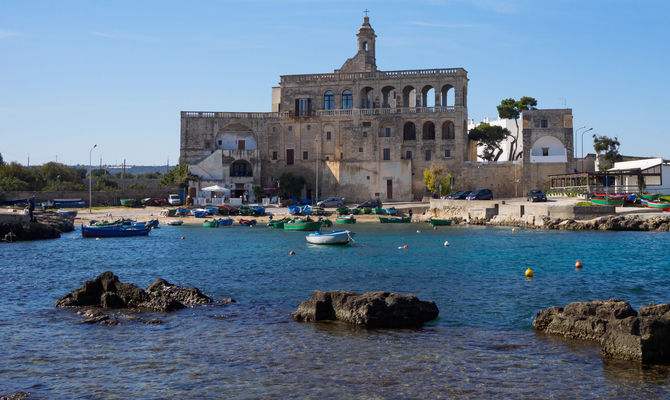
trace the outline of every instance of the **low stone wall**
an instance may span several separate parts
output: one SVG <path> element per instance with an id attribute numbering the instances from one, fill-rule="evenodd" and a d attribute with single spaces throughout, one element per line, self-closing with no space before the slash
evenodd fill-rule
<path id="1" fill-rule="evenodd" d="M 120 199 L 140 199 L 149 197 L 154 198 L 167 198 L 168 194 L 177 194 L 181 189 L 177 186 L 169 186 L 171 187 L 143 189 L 110 191 L 93 191 L 91 194 L 92 206 L 116 206 L 120 205 Z M 89 191 L 65 191 L 43 192 L 17 191 L 10 191 L 6 192 L 0 192 L 0 201 L 5 201 L 22 199 L 26 199 L 34 195 L 37 203 L 49 201 L 55 199 L 83 199 L 88 205 L 89 195 Z"/>

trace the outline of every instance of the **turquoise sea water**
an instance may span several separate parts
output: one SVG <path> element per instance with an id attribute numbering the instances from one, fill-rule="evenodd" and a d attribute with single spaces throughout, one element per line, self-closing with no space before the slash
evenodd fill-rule
<path id="1" fill-rule="evenodd" d="M 636 308 L 651 302 L 670 302 L 670 235 L 663 233 L 621 232 L 570 232 L 523 230 L 513 233 L 510 228 L 444 227 L 435 232 L 426 224 L 359 224 L 349 227 L 357 233 L 355 245 L 340 247 L 315 246 L 305 243 L 305 233 L 270 230 L 263 227 L 162 227 L 145 238 L 83 239 L 79 230 L 52 241 L 0 244 L 0 395 L 25 390 L 37 398 L 375 398 L 662 398 L 670 396 L 670 369 L 602 359 L 597 345 L 538 334 L 530 328 L 535 311 L 576 301 L 616 298 L 628 301 Z M 80 317 L 70 310 L 54 309 L 55 300 L 106 270 L 112 270 L 121 280 L 145 287 L 160 276 L 175 284 L 196 286 L 213 298 L 234 297 L 239 303 L 209 305 L 157 316 L 165 323 L 153 326 L 130 320 L 113 327 L 79 324 Z M 305 324 L 293 322 L 289 314 L 316 289 L 413 293 L 421 299 L 436 301 L 441 316 L 421 330 L 361 330 L 337 324 Z M 530 281 L 523 274 L 528 266 L 536 272 Z M 580 272 L 573 267 L 578 258 L 585 264 Z"/>

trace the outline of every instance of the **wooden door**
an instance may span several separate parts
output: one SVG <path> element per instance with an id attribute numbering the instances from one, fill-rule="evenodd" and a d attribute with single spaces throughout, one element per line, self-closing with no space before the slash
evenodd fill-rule
<path id="1" fill-rule="evenodd" d="M 238 150 L 245 150 L 245 140 L 238 140 Z"/>
<path id="2" fill-rule="evenodd" d="M 392 199 L 393 198 L 392 191 L 392 179 L 387 179 L 387 197 L 388 199 Z"/>

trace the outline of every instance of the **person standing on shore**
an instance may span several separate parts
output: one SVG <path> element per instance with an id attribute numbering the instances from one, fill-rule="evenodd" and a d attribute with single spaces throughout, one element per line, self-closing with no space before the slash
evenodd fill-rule
<path id="1" fill-rule="evenodd" d="M 33 196 L 29 199 L 28 203 L 28 207 L 30 222 L 35 222 L 34 214 L 35 204 L 35 197 Z"/>

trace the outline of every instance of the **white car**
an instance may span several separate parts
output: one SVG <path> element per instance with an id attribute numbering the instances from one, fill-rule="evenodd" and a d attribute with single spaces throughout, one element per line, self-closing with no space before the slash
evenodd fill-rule
<path id="1" fill-rule="evenodd" d="M 181 205 L 181 199 L 179 194 L 170 194 L 167 199 L 169 204 L 172 205 Z"/>

